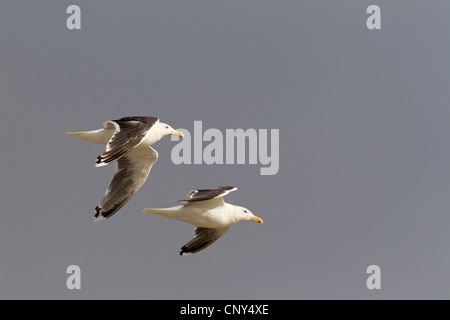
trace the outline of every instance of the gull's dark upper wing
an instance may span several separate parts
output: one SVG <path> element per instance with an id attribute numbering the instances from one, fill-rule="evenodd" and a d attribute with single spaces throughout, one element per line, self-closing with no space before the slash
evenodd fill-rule
<path id="1" fill-rule="evenodd" d="M 187 195 L 187 199 L 179 200 L 179 202 L 193 202 L 204 201 L 222 197 L 233 191 L 237 190 L 237 188 L 232 186 L 228 186 L 224 187 L 220 187 L 215 189 L 207 189 L 193 190 Z"/>
<path id="2" fill-rule="evenodd" d="M 143 141 L 149 132 L 149 130 L 160 120 L 155 117 L 126 117 L 117 120 L 107 121 L 104 124 L 105 129 L 114 125 L 115 132 L 109 141 L 104 152 L 99 157 L 98 155 L 96 165 L 99 166 L 105 165 L 118 159 L 128 153 Z"/>

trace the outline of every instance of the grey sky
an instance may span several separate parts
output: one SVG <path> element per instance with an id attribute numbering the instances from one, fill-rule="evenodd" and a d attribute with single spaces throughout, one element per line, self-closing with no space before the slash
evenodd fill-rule
<path id="1" fill-rule="evenodd" d="M 0 299 L 273 299 L 338 298 L 343 299 L 450 298 L 449 268 L 450 216 L 449 61 L 450 1 L 357 1 L 204 1 L 7 1 L 0 4 L 0 134 L 1 140 Z M 93 163 L 104 147 L 78 139 L 65 137 L 65 132 L 98 129 L 103 121 L 133 115 L 157 116 L 175 128 L 193 129 L 194 120 L 203 120 L 203 129 L 280 129 L 279 172 L 273 176 L 260 176 L 260 165 L 174 165 L 169 157 L 175 142 L 166 137 L 154 146 L 160 156 L 146 183 L 127 205 L 109 220 L 98 224 L 91 223 L 95 206 L 99 203 L 114 171 L 113 167 L 95 168 Z M 239 190 L 227 196 L 227 202 L 244 206 L 265 220 L 263 225 L 248 222 L 235 225 L 227 235 L 202 252 L 181 258 L 178 249 L 191 238 L 194 226 L 141 212 L 146 207 L 171 207 L 190 190 L 224 185 L 238 186 Z M 366 268 L 373 263 L 381 267 L 382 290 L 371 291 L 366 288 Z M 381 6 L 381 30 L 369 31 L 366 27 L 366 8 L 373 3 Z M 73 263 L 81 267 L 81 290 L 66 289 L 66 268 Z M 68 31 L 66 8 L 73 3 L 81 7 L 81 31 Z"/>

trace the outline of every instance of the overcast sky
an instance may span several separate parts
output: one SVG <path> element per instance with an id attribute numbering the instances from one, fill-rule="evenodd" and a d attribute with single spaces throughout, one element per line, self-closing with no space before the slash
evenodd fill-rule
<path id="1" fill-rule="evenodd" d="M 176 1 L 4 1 L 0 5 L 0 140 L 1 146 L 0 299 L 385 299 L 450 298 L 450 231 L 450 98 L 449 21 L 450 2 L 446 1 L 337 1 L 184 0 Z M 194 121 L 202 121 L 203 129 L 280 129 L 279 170 L 276 175 L 260 175 L 260 164 L 173 164 L 170 153 L 177 143 L 168 137 L 154 145 L 160 156 L 143 188 L 115 215 L 103 223 L 92 223 L 95 206 L 99 203 L 114 172 L 114 166 L 94 168 L 95 159 L 105 147 L 65 136 L 65 132 L 99 129 L 104 121 L 132 115 L 155 116 L 175 128 L 194 129 Z M 252 222 L 237 223 L 225 236 L 205 250 L 190 256 L 179 256 L 179 248 L 191 239 L 194 227 L 185 223 L 142 213 L 143 208 L 174 206 L 190 189 L 223 186 L 237 186 L 239 190 L 228 195 L 225 201 L 247 207 L 264 221 L 263 225 Z M 381 30 L 368 30 L 366 8 L 373 3 L 381 7 Z M 67 9 L 72 3 L 81 7 L 81 30 L 66 29 Z M 372 264 L 381 267 L 381 290 L 368 290 L 366 268 Z M 81 290 L 67 290 L 67 266 L 78 265 L 81 270 Z"/>

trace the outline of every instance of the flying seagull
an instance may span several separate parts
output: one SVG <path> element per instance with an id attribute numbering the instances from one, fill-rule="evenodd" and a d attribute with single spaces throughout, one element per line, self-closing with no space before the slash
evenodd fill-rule
<path id="1" fill-rule="evenodd" d="M 105 121 L 102 129 L 83 132 L 68 132 L 66 135 L 70 137 L 78 137 L 92 142 L 106 145 L 106 149 L 101 155 L 97 157 L 96 167 L 103 166 L 115 161 L 117 171 L 113 177 L 103 199 L 95 209 L 95 222 L 106 220 L 119 210 L 139 189 L 143 185 L 147 178 L 152 167 L 158 158 L 158 153 L 150 146 L 164 137 L 172 134 L 183 138 L 183 134 L 165 123 L 161 123 L 157 117 L 125 117 L 117 120 Z"/>
<path id="2" fill-rule="evenodd" d="M 167 218 L 179 220 L 189 223 L 197 227 L 194 233 L 194 238 L 183 246 L 179 255 L 187 255 L 195 253 L 204 249 L 213 243 L 226 233 L 230 229 L 232 225 L 239 222 L 252 220 L 259 223 L 263 223 L 262 219 L 254 215 L 247 209 L 243 207 L 230 204 L 224 202 L 223 197 L 233 191 L 237 190 L 237 187 L 228 186 L 214 189 L 209 189 L 193 190 L 189 192 L 184 200 L 180 200 L 177 202 L 184 202 L 184 206 L 178 206 L 162 209 L 144 209 L 144 212 L 165 216 Z"/>

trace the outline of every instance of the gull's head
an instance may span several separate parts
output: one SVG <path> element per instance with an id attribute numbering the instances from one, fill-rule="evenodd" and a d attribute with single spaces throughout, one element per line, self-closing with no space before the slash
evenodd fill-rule
<path id="1" fill-rule="evenodd" d="M 263 220 L 259 217 L 254 215 L 251 211 L 246 208 L 242 207 L 238 207 L 239 215 L 241 219 L 239 220 L 244 221 L 255 221 L 258 223 L 262 224 L 263 222 Z"/>
<path id="2" fill-rule="evenodd" d="M 162 132 L 163 136 L 174 135 L 175 135 L 182 138 L 183 137 L 184 137 L 183 133 L 174 129 L 169 125 L 164 123 L 158 123 L 158 125 Z"/>

